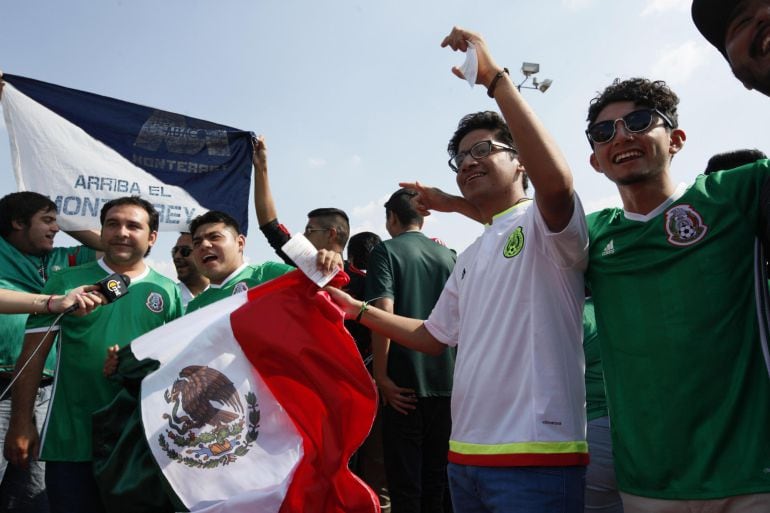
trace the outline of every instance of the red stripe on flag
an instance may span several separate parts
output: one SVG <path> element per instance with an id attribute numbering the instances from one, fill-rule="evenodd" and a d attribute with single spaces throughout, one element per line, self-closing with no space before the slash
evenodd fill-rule
<path id="1" fill-rule="evenodd" d="M 376 390 L 351 337 L 344 328 L 342 314 L 323 292 L 299 271 L 294 271 L 252 289 L 248 292 L 249 302 L 231 314 L 233 332 L 244 352 L 288 414 L 303 438 L 303 457 L 298 466 L 283 503 L 281 513 L 367 513 L 380 511 L 375 493 L 349 470 L 347 462 L 369 433 L 376 411 Z"/>

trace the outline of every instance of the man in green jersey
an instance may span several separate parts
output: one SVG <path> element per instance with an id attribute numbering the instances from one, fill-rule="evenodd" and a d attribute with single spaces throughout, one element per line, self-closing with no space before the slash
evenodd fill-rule
<path id="1" fill-rule="evenodd" d="M 691 186 L 673 184 L 670 161 L 683 148 L 686 137 L 678 124 L 677 97 L 664 82 L 638 78 L 616 81 L 590 102 L 587 134 L 592 150 L 590 165 L 616 184 L 624 206 L 589 214 L 590 258 L 587 280 L 593 294 L 610 412 L 618 484 L 626 512 L 770 511 L 770 386 L 766 355 L 765 321 L 757 318 L 756 288 L 766 284 L 761 278 L 762 260 L 754 258 L 756 236 L 760 229 L 760 196 L 770 174 L 768 160 L 698 178 Z"/>
<path id="2" fill-rule="evenodd" d="M 13 391 L 11 424 L 6 439 L 6 455 L 13 464 L 25 466 L 40 453 L 40 458 L 47 462 L 46 481 L 51 511 L 101 511 L 102 507 L 92 474 L 91 413 L 109 403 L 120 387 L 102 377 L 102 367 L 107 347 L 127 345 L 132 339 L 182 315 L 181 300 L 176 285 L 147 266 L 144 259 L 157 239 L 158 213 L 150 203 L 137 197 L 124 197 L 106 203 L 101 212 L 101 240 L 105 253 L 103 259 L 54 274 L 43 289 L 43 293 L 60 294 L 84 283 L 94 283 L 113 273 L 126 274 L 131 280 L 128 295 L 113 304 L 99 309 L 85 317 L 65 317 L 57 328 L 61 341 L 58 371 L 53 402 L 43 436 L 39 437 L 33 418 L 34 397 L 43 372 L 45 357 L 54 340 L 44 334 L 54 320 L 54 316 L 36 316 L 29 319 L 20 361 L 30 360 L 29 366 L 21 373 Z M 33 355 L 35 348 L 42 342 L 41 349 Z"/>
<path id="3" fill-rule="evenodd" d="M 249 265 L 244 262 L 244 250 L 246 238 L 240 231 L 237 221 L 227 214 L 219 211 L 210 211 L 193 219 L 190 225 L 190 231 L 192 235 L 193 257 L 200 272 L 209 279 L 209 288 L 191 300 L 187 308 L 188 313 L 213 303 L 224 298 L 243 291 L 295 269 L 289 265 L 273 262 L 267 262 L 260 265 Z"/>
<path id="4" fill-rule="evenodd" d="M 399 345 L 383 335 L 372 331 L 373 374 L 382 398 L 382 433 L 386 472 L 393 513 L 422 511 L 439 513 L 445 511 L 444 502 L 447 491 L 447 457 L 451 427 L 450 399 L 456 350 L 452 348 L 437 355 L 427 355 Z M 418 193 L 412 189 L 402 188 L 392 194 L 385 204 L 386 228 L 392 238 L 377 245 L 370 254 L 366 282 L 366 299 L 385 311 L 415 318 L 427 318 L 435 305 L 455 264 L 456 254 L 451 250 L 435 242 L 422 233 L 423 216 L 418 213 L 412 201 Z"/>
<path id="5" fill-rule="evenodd" d="M 75 232 L 70 234 L 83 242 L 94 246 L 54 247 L 54 239 L 59 230 L 56 204 L 47 197 L 34 192 L 24 191 L 9 194 L 0 199 L 0 287 L 28 293 L 39 293 L 52 273 L 58 270 L 92 261 L 96 258 L 95 249 L 102 247 L 92 232 Z M 12 465 L 0 454 L 0 511 L 46 512 L 48 508 L 44 484 L 44 463 L 35 461 L 26 469 Z M 24 330 L 27 314 L 0 315 L 0 390 L 5 389 L 12 379 L 12 374 L 24 340 Z M 45 363 L 44 377 L 37 391 L 34 418 L 41 429 L 50 398 L 56 352 L 51 350 Z M 0 400 L 0 449 L 5 438 L 11 414 L 11 398 L 9 393 Z"/>

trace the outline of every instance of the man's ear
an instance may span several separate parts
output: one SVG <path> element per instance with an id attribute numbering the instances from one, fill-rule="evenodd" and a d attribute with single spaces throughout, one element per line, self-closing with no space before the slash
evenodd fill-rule
<path id="1" fill-rule="evenodd" d="M 245 236 L 242 234 L 238 234 L 236 238 L 236 240 L 238 247 L 239 252 L 243 253 L 245 248 L 246 240 Z"/>
<path id="2" fill-rule="evenodd" d="M 27 225 L 18 220 L 12 220 L 11 223 L 13 229 L 21 231 L 28 227 L 27 226 Z"/>
<path id="3" fill-rule="evenodd" d="M 591 166 L 595 169 L 596 172 L 603 173 L 599 165 L 598 160 L 596 157 L 595 153 L 592 152 L 589 158 L 589 162 Z"/>
<path id="4" fill-rule="evenodd" d="M 686 134 L 683 130 L 679 129 L 672 129 L 670 136 L 670 141 L 669 152 L 672 157 L 682 149 L 686 140 Z"/>

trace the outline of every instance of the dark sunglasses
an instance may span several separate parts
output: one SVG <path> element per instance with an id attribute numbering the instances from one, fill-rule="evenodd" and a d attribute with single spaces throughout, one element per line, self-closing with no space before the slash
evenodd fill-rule
<path id="1" fill-rule="evenodd" d="M 646 131 L 651 127 L 656 114 L 661 118 L 668 127 L 673 128 L 673 124 L 669 118 L 663 113 L 657 109 L 640 109 L 629 113 L 619 119 L 602 121 L 589 126 L 585 133 L 591 145 L 605 143 L 611 141 L 615 135 L 615 126 L 618 121 L 622 121 L 627 132 L 638 133 Z"/>
<path id="2" fill-rule="evenodd" d="M 475 159 L 480 160 L 487 157 L 496 150 L 501 151 L 510 151 L 514 153 L 518 153 L 516 149 L 510 146 L 490 140 L 484 140 L 476 143 L 467 151 L 458 153 L 453 157 L 449 159 L 448 164 L 451 169 L 456 173 L 458 172 L 465 158 L 469 155 Z"/>
<path id="3" fill-rule="evenodd" d="M 181 253 L 182 257 L 186 258 L 187 257 L 191 255 L 192 251 L 192 249 L 188 246 L 175 246 L 171 248 L 171 252 L 172 258 L 174 257 L 177 252 L 177 251 Z"/>

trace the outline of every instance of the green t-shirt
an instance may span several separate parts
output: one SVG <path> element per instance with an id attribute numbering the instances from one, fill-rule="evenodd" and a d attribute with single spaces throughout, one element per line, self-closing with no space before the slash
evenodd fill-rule
<path id="1" fill-rule="evenodd" d="M 405 232 L 376 246 L 371 253 L 367 265 L 366 294 L 367 301 L 382 297 L 393 299 L 395 314 L 418 319 L 427 319 L 436 303 L 454 266 L 456 255 L 453 251 L 433 241 L 420 232 Z M 388 356 L 388 375 L 398 386 L 414 389 L 417 397 L 447 397 L 451 395 L 456 348 L 447 348 L 441 355 L 433 356 L 408 349 L 396 343 L 391 343 Z"/>
<path id="2" fill-rule="evenodd" d="M 182 313 L 181 298 L 174 282 L 148 267 L 144 275 L 132 279 L 126 296 L 83 317 L 63 316 L 60 328 L 60 360 L 58 365 L 53 400 L 44 433 L 41 459 L 51 461 L 91 461 L 91 414 L 109 403 L 120 389 L 120 385 L 110 381 L 101 374 L 108 347 L 116 344 L 123 347 L 135 338 L 179 317 Z M 110 274 L 101 260 L 55 273 L 48 281 L 42 293 L 63 294 L 79 285 L 95 283 Z M 27 325 L 27 332 L 44 332 L 54 320 L 54 315 L 30 316 Z"/>
<path id="3" fill-rule="evenodd" d="M 585 302 L 583 317 L 583 326 L 584 330 L 583 341 L 583 347 L 585 360 L 586 413 L 588 421 L 608 415 L 600 350 L 593 301 L 589 296 Z"/>
<path id="4" fill-rule="evenodd" d="M 19 251 L 2 237 L 0 237 L 0 288 L 39 294 L 50 274 L 63 269 L 95 260 L 95 251 L 84 246 L 54 248 L 50 253 L 42 257 L 25 254 Z M 0 372 L 11 372 L 21 351 L 28 314 L 0 314 Z M 55 365 L 56 353 L 54 349 L 49 353 L 45 366 L 45 374 L 51 376 Z"/>
<path id="5" fill-rule="evenodd" d="M 243 265 L 237 270 L 220 285 L 210 284 L 209 288 L 191 300 L 188 304 L 186 313 L 189 313 L 220 300 L 253 287 L 296 269 L 286 264 L 271 262 L 266 262 L 260 265 Z"/>
<path id="6" fill-rule="evenodd" d="M 668 499 L 709 499 L 734 495 L 770 492 L 770 386 L 758 326 L 754 286 L 762 283 L 754 271 L 755 235 L 760 227 L 760 195 L 770 174 L 768 160 L 698 178 L 693 185 L 642 219 L 628 219 L 621 209 L 607 209 L 589 216 L 590 262 L 587 276 L 594 299 L 609 407 L 619 489 L 632 494 Z"/>

